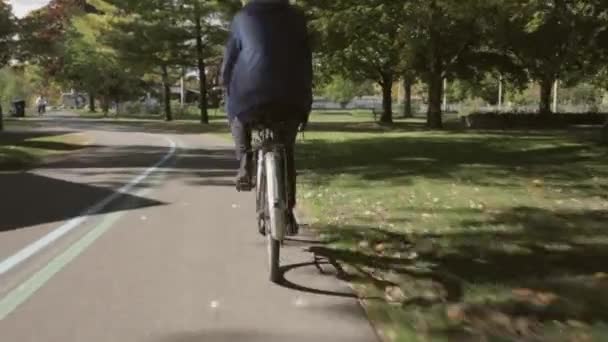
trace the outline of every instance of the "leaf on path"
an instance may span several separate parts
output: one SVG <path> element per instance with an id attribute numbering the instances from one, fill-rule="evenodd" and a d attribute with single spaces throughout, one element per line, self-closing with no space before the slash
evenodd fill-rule
<path id="1" fill-rule="evenodd" d="M 375 245 L 374 250 L 378 253 L 383 253 L 385 251 L 386 247 L 384 243 L 380 243 Z"/>

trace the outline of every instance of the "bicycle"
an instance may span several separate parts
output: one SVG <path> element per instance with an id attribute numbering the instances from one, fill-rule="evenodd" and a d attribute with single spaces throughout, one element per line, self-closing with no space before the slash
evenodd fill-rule
<path id="1" fill-rule="evenodd" d="M 286 148 L 284 143 L 280 141 L 281 131 L 285 129 L 286 123 L 276 123 L 268 125 L 256 125 L 252 129 L 258 133 L 253 145 L 253 162 L 255 179 L 252 183 L 255 187 L 257 223 L 259 232 L 266 237 L 267 241 L 268 264 L 269 268 L 269 277 L 272 282 L 278 282 L 280 278 L 280 250 L 286 236 L 298 234 L 294 222 L 291 226 L 288 221 L 289 213 L 288 202 L 290 187 L 287 169 Z"/>

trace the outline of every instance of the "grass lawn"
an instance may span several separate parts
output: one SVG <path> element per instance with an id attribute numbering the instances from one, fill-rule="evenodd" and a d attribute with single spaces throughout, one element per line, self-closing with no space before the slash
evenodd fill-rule
<path id="1" fill-rule="evenodd" d="M 68 133 L 37 132 L 23 129 L 29 126 L 29 123 L 17 122 L 7 122 L 6 131 L 0 133 L 0 171 L 24 169 L 35 165 L 47 157 L 84 148 L 90 142 L 88 138 L 82 134 Z"/>
<path id="2" fill-rule="evenodd" d="M 369 315 L 387 341 L 608 341 L 608 150 L 588 140 L 588 135 L 563 131 L 539 132 L 437 132 L 424 130 L 419 120 L 400 121 L 392 128 L 382 127 L 356 117 L 316 115 L 304 142 L 299 142 L 300 200 L 313 220 L 312 226 L 328 244 L 310 249 L 318 256 L 344 266 L 337 276 L 351 282 L 364 302 Z"/>

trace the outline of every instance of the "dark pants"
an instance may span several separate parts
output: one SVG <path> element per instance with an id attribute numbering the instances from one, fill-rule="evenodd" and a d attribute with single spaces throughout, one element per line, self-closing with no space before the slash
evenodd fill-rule
<path id="1" fill-rule="evenodd" d="M 300 121 L 291 121 L 285 124 L 284 129 L 277 133 L 280 135 L 277 137 L 284 145 L 286 149 L 287 176 L 290 188 L 289 191 L 288 205 L 290 209 L 294 209 L 296 202 L 296 177 L 295 154 L 295 143 L 297 136 Z M 235 142 L 236 158 L 240 161 L 247 156 L 247 152 L 251 150 L 252 131 L 249 125 L 240 121 L 238 118 L 232 120 L 230 125 L 233 138 Z"/>

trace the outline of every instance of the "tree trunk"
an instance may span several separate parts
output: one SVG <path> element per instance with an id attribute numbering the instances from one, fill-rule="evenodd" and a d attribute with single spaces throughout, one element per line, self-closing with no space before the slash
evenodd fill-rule
<path id="1" fill-rule="evenodd" d="M 412 108 L 412 101 L 411 103 L 412 97 L 412 81 L 409 77 L 405 77 L 403 80 L 404 93 L 403 104 L 403 117 L 408 118 L 409 118 L 413 117 Z"/>
<path id="2" fill-rule="evenodd" d="M 169 80 L 168 70 L 167 66 L 163 65 L 162 68 L 162 80 L 163 94 L 163 98 L 165 117 L 166 121 L 172 121 L 173 119 L 171 109 L 171 92 Z"/>
<path id="3" fill-rule="evenodd" d="M 393 123 L 392 112 L 392 93 L 393 79 L 393 75 L 389 73 L 382 74 L 382 80 L 381 84 L 383 97 L 382 102 L 383 100 L 383 111 L 380 120 L 381 123 L 389 124 Z"/>
<path id="4" fill-rule="evenodd" d="M 439 129 L 443 128 L 442 115 L 442 103 L 443 83 L 443 79 L 440 72 L 434 72 L 429 75 L 428 86 L 428 100 L 427 125 L 430 128 L 435 129 Z"/>
<path id="5" fill-rule="evenodd" d="M 4 130 L 3 113 L 3 109 L 1 103 L 0 106 L 0 131 L 3 131 Z"/>
<path id="6" fill-rule="evenodd" d="M 551 95 L 554 83 L 554 79 L 548 77 L 540 81 L 540 103 L 539 112 L 541 115 L 552 114 L 551 107 Z"/>
<path id="7" fill-rule="evenodd" d="M 196 43 L 197 63 L 199 74 L 199 104 L 201 119 L 201 124 L 208 124 L 209 120 L 207 104 L 207 79 L 205 69 L 206 69 L 203 52 L 203 42 L 202 33 L 201 16 L 200 9 L 197 4 L 195 8 L 195 15 Z"/>
<path id="8" fill-rule="evenodd" d="M 89 94 L 89 112 L 94 113 L 95 111 L 95 93 L 91 92 Z"/>
<path id="9" fill-rule="evenodd" d="M 109 112 L 109 100 L 107 96 L 102 96 L 101 99 L 101 104 L 102 110 L 104 117 L 107 117 Z"/>
<path id="10" fill-rule="evenodd" d="M 114 101 L 116 105 L 116 109 L 115 116 L 118 117 L 121 113 L 121 105 L 120 101 L 115 99 Z"/>

